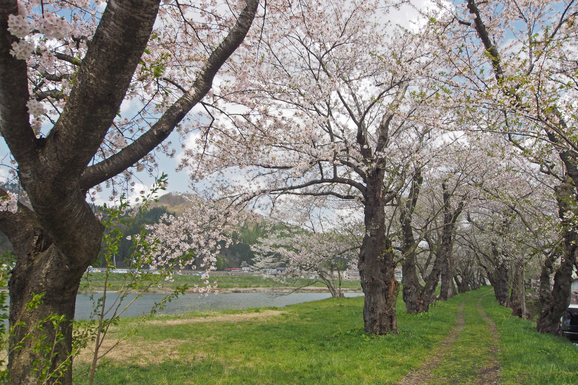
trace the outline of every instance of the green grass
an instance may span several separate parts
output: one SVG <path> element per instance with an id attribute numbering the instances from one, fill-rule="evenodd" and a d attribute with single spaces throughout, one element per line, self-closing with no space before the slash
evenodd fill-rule
<path id="1" fill-rule="evenodd" d="M 95 383 L 102 384 L 395 384 L 432 354 L 454 326 L 459 304 L 469 297 L 464 310 L 466 326 L 447 354 L 447 358 L 433 373 L 434 378 L 446 380 L 437 383 L 475 383 L 477 370 L 490 361 L 489 347 L 492 343 L 487 327 L 476 307 L 479 298 L 488 292 L 487 288 L 476 292 L 459 295 L 446 302 L 437 303 L 427 314 L 407 315 L 402 300 L 397 301 L 399 335 L 375 336 L 364 332 L 362 319 L 363 297 L 332 299 L 289 306 L 281 309 L 270 308 L 163 316 L 141 327 L 138 333 L 112 357 L 103 359 L 98 369 Z M 576 347 L 555 337 L 539 335 L 535 332 L 531 323 L 509 317 L 509 311 L 498 306 L 491 295 L 483 299 L 484 310 L 497 323 L 501 336 L 498 360 L 502 366 L 500 384 L 578 384 L 577 373 L 578 351 Z M 86 384 L 88 366 L 77 359 L 75 366 L 75 384 Z M 123 318 L 115 332 L 118 336 L 131 327 L 132 320 Z M 215 317 L 237 317 L 267 315 L 257 319 L 218 321 Z"/>
<path id="2" fill-rule="evenodd" d="M 479 377 L 479 372 L 484 368 L 492 366 L 492 359 L 493 355 L 492 350 L 494 342 L 487 324 L 482 317 L 477 307 L 478 299 L 485 294 L 485 290 L 472 293 L 466 302 L 463 310 L 465 321 L 465 325 L 459 336 L 446 354 L 443 361 L 433 370 L 434 383 L 445 383 L 476 384 Z"/>
<path id="3" fill-rule="evenodd" d="M 483 298 L 483 308 L 497 325 L 500 335 L 500 347 L 499 360 L 502 365 L 501 384 L 578 384 L 578 346 L 574 345 L 565 339 L 537 333 L 535 323 L 510 316 L 512 310 L 499 306 L 491 296 Z"/>

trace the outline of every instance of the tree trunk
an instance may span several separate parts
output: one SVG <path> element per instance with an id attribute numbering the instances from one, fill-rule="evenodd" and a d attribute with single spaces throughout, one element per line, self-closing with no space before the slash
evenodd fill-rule
<path id="1" fill-rule="evenodd" d="M 12 384 L 41 383 L 48 378 L 47 384 L 55 383 L 72 384 L 72 343 L 72 321 L 74 317 L 76 296 L 80 280 L 79 274 L 61 267 L 67 265 L 65 259 L 53 244 L 47 250 L 31 253 L 28 263 L 19 263 L 13 272 L 9 284 L 11 305 L 10 310 L 10 326 L 14 328 L 14 333 L 10 338 L 9 370 Z M 42 294 L 38 307 L 32 308 L 29 304 L 34 303 L 34 295 Z M 55 317 L 64 316 L 61 320 Z"/>
<path id="2" fill-rule="evenodd" d="M 397 290 L 399 285 L 394 276 L 393 255 L 388 249 L 392 246 L 389 240 L 384 239 L 380 242 L 367 235 L 364 237 L 359 260 L 359 264 L 361 283 L 365 297 L 363 314 L 365 331 L 380 335 L 398 332 L 397 326 L 396 309 Z"/>
<path id="3" fill-rule="evenodd" d="M 402 287 L 403 299 L 406 305 L 406 312 L 409 314 L 415 314 L 428 311 L 430 302 L 424 299 L 423 294 L 424 287 L 420 284 L 417 272 L 415 256 L 416 243 L 411 222 L 413 213 L 415 209 L 421 185 L 423 181 L 419 168 L 415 173 L 409 198 L 405 204 L 399 203 L 400 213 L 400 220 L 403 240 L 402 241 L 402 252 L 405 258 L 402 268 Z"/>
<path id="4" fill-rule="evenodd" d="M 461 293 L 465 293 L 469 291 L 470 290 L 470 286 L 471 278 L 473 277 L 468 276 L 464 276 L 460 281 L 460 277 L 456 275 L 455 277 L 454 275 L 454 280 L 457 287 L 458 292 Z"/>
<path id="5" fill-rule="evenodd" d="M 11 384 L 48 383 L 72 384 L 72 371 L 70 370 L 72 362 L 72 330 L 77 292 L 82 275 L 90 263 L 89 259 L 70 261 L 54 244 L 51 238 L 37 220 L 36 214 L 20 204 L 18 214 L 3 213 L 0 219 L 0 226 L 12 243 L 17 261 L 9 282 L 10 302 L 10 311 L 9 320 L 14 332 L 10 337 L 9 344 L 8 366 Z M 98 247 L 93 252 L 93 259 L 97 257 Z M 95 238 L 84 232 L 85 239 Z"/>
<path id="6" fill-rule="evenodd" d="M 415 256 L 413 255 L 406 258 L 402 267 L 403 299 L 406 305 L 406 310 L 408 314 L 415 314 L 428 311 L 431 301 L 426 300 L 424 296 L 423 286 L 419 282 L 415 264 Z"/>
<path id="7" fill-rule="evenodd" d="M 521 262 L 517 261 L 514 266 L 514 273 L 512 279 L 511 291 L 510 298 L 510 306 L 512 309 L 512 316 L 523 318 L 525 314 L 524 313 L 524 304 L 525 300 L 523 296 L 523 266 Z"/>
<path id="8" fill-rule="evenodd" d="M 363 239 L 358 262 L 361 284 L 365 296 L 363 314 L 365 331 L 380 335 L 392 333 L 397 333 L 396 303 L 398 283 L 395 279 L 394 270 L 395 268 L 391 242 L 386 235 L 383 190 L 383 170 L 377 170 L 378 175 L 373 178 L 368 178 L 367 188 L 365 196 L 365 235 Z"/>
<path id="9" fill-rule="evenodd" d="M 508 268 L 504 261 L 500 261 L 497 267 L 495 267 L 493 272 L 489 276 L 493 290 L 494 288 L 495 297 L 498 303 L 503 306 L 509 307 L 509 299 Z"/>
<path id="10" fill-rule="evenodd" d="M 574 195 L 575 189 L 568 177 L 564 182 L 555 189 L 559 210 L 559 216 L 562 220 L 564 241 L 564 251 L 561 263 L 556 271 L 554 279 L 554 285 L 551 291 L 549 287 L 548 260 L 542 268 L 540 288 L 540 314 L 537 324 L 537 331 L 543 333 L 548 333 L 556 335 L 560 335 L 560 319 L 570 302 L 572 272 L 576 257 L 578 235 L 569 220 L 565 218 L 565 214 L 572 211 L 572 207 L 575 206 Z"/>
<path id="11" fill-rule="evenodd" d="M 320 278 L 324 283 L 329 290 L 331 295 L 333 298 L 337 298 L 344 297 L 344 295 L 341 289 L 341 279 L 339 276 L 339 286 L 336 287 L 330 277 L 327 276 L 325 272 L 321 271 L 317 272 Z"/>
<path id="12" fill-rule="evenodd" d="M 444 224 L 442 230 L 441 244 L 438 250 L 441 267 L 441 283 L 439 299 L 444 301 L 451 297 L 455 292 L 455 288 L 453 285 L 453 273 L 452 264 L 450 260 L 452 254 L 453 244 L 453 236 L 457 219 L 463 209 L 463 201 L 459 203 L 458 207 L 455 210 L 451 211 L 450 201 L 451 195 L 447 189 L 445 184 L 442 184 L 443 192 L 443 200 Z"/>

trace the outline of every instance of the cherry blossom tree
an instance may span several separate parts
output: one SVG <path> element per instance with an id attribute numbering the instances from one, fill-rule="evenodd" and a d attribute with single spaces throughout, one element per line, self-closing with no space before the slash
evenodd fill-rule
<path id="1" fill-rule="evenodd" d="M 488 278 L 494 289 L 496 300 L 502 305 L 512 307 L 514 315 L 522 317 L 526 314 L 523 280 L 527 277 L 539 278 L 540 267 L 544 261 L 560 257 L 561 243 L 560 224 L 556 214 L 557 207 L 554 195 L 552 176 L 541 173 L 536 165 L 530 162 L 516 148 L 511 148 L 509 160 L 494 163 L 493 175 L 489 175 L 480 183 L 475 186 L 479 195 L 467 211 L 467 220 L 469 224 L 458 236 L 458 243 L 464 248 L 468 248 L 475 254 L 479 264 L 486 270 Z"/>
<path id="2" fill-rule="evenodd" d="M 516 1 L 480 2 L 468 0 L 460 3 L 439 3 L 438 12 L 429 14 L 430 28 L 427 32 L 436 43 L 443 72 L 456 75 L 452 81 L 446 82 L 451 97 L 445 100 L 445 105 L 460 109 L 466 121 L 474 127 L 496 131 L 507 135 L 510 142 L 539 164 L 543 172 L 554 173 L 548 154 L 555 152 L 564 164 L 568 178 L 561 176 L 562 183 L 556 191 L 561 220 L 565 223 L 565 256 L 556 273 L 554 286 L 549 295 L 552 300 L 544 305 L 538 327 L 539 331 L 557 333 L 559 320 L 568 303 L 572 270 L 576 257 L 570 218 L 575 209 L 569 204 L 578 179 L 578 156 L 575 127 L 576 63 L 576 1 L 549 2 L 535 1 Z"/>
<path id="3" fill-rule="evenodd" d="M 171 150 L 163 142 L 175 128 L 185 130 L 186 115 L 209 94 L 215 74 L 244 39 L 258 10 L 258 0 L 218 2 L 172 1 L 108 1 L 105 5 L 98 1 L 27 1 L 7 0 L 0 5 L 0 131 L 10 150 L 17 176 L 29 199 L 31 207 L 19 203 L 16 211 L 11 196 L 0 213 L 0 228 L 13 244 L 17 262 L 10 279 L 10 323 L 14 328 L 10 343 L 21 348 L 9 350 L 9 367 L 11 383 L 35 383 L 34 360 L 48 355 L 52 362 L 49 372 L 62 374 L 61 378 L 51 378 L 48 382 L 72 383 L 71 356 L 72 328 L 77 290 L 84 271 L 99 256 L 103 227 L 86 200 L 101 183 L 130 184 L 131 175 L 143 169 L 152 172 L 156 168 L 155 149 L 170 154 Z M 53 340 L 59 335 L 61 339 L 52 352 L 34 350 L 34 341 L 42 337 Z M 56 331 L 49 323 L 39 330 L 32 327 L 55 314 L 66 318 Z M 123 102 L 142 106 L 133 119 L 120 115 Z M 44 293 L 43 300 L 36 308 L 26 308 L 37 293 Z"/>
<path id="4" fill-rule="evenodd" d="M 145 239 L 150 250 L 143 251 L 144 259 L 140 262 L 156 270 L 167 270 L 167 279 L 172 279 L 172 266 L 177 265 L 182 269 L 196 261 L 203 271 L 204 286 L 195 285 L 194 291 L 205 295 L 217 289 L 216 283 L 211 284 L 209 277 L 210 272 L 216 269 L 217 255 L 222 248 L 230 245 L 233 240 L 232 235 L 248 217 L 247 213 L 232 206 L 226 200 L 210 201 L 195 194 L 184 197 L 192 204 L 179 215 L 166 214 L 162 216 L 158 224 L 147 226 L 148 233 Z M 197 269 L 197 265 L 192 265 L 193 269 Z"/>
<path id="5" fill-rule="evenodd" d="M 418 92 L 421 79 L 417 74 L 427 70 L 432 63 L 419 39 L 385 23 L 388 5 L 379 1 L 356 3 L 329 1 L 320 6 L 315 2 L 301 1 L 282 13 L 270 7 L 261 44 L 249 47 L 246 57 L 230 74 L 249 70 L 246 83 L 236 87 L 224 83 L 230 93 L 214 107 L 223 110 L 217 125 L 203 135 L 189 152 L 185 162 L 210 165 L 194 172 L 195 178 L 208 177 L 222 181 L 228 175 L 241 169 L 247 181 L 253 181 L 252 189 L 239 190 L 237 183 L 234 193 L 241 197 L 264 194 L 279 202 L 289 195 L 328 196 L 362 203 L 365 232 L 358 260 L 362 287 L 365 293 L 364 330 L 378 334 L 397 332 L 395 309 L 398 286 L 394 274 L 396 261 L 389 236 L 386 208 L 403 189 L 414 168 L 420 161 L 420 153 L 431 127 L 421 121 L 437 122 L 433 110 L 420 110 L 421 103 L 429 95 Z M 226 159 L 218 155 L 224 151 L 228 152 Z"/>
<path id="6" fill-rule="evenodd" d="M 467 202 L 471 181 L 481 174 L 480 165 L 477 161 L 477 148 L 460 142 L 465 140 L 463 133 L 447 142 L 440 138 L 436 149 L 431 149 L 429 161 L 414 175 L 409 194 L 405 200 L 401 199 L 398 205 L 401 239 L 403 296 L 408 313 L 428 311 L 429 306 L 437 299 L 446 300 L 453 295 L 455 289 L 453 284 L 454 276 L 452 252 L 458 220 Z M 419 254 L 427 254 L 426 260 L 418 261 Z M 436 290 L 441 281 L 440 296 L 436 298 Z"/>
<path id="7" fill-rule="evenodd" d="M 358 255 L 361 237 L 354 237 L 351 233 L 338 230 L 329 231 L 324 233 L 312 233 L 302 229 L 296 233 L 289 233 L 285 231 L 280 231 L 260 240 L 252 248 L 255 254 L 255 265 L 267 268 L 275 268 L 283 265 L 287 269 L 285 273 L 289 276 L 300 276 L 304 274 L 315 274 L 326 285 L 333 297 L 343 297 L 343 292 L 341 286 L 344 275 Z"/>

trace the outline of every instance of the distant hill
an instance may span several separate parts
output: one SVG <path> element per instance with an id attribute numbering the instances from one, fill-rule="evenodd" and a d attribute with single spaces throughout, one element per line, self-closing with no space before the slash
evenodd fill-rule
<path id="1" fill-rule="evenodd" d="M 173 193 L 168 193 L 159 197 L 157 202 L 153 202 L 150 204 L 150 208 L 161 207 L 166 207 L 169 212 L 175 213 L 178 215 L 182 214 L 186 208 L 191 207 L 191 202 L 186 198 L 186 194 Z"/>

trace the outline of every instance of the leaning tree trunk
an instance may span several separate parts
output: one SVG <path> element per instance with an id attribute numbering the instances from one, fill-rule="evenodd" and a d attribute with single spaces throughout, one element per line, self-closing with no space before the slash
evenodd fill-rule
<path id="1" fill-rule="evenodd" d="M 318 271 L 318 274 L 320 278 L 324 283 L 329 290 L 331 295 L 333 298 L 337 298 L 344 297 L 344 294 L 341 289 L 341 277 L 339 277 L 339 279 L 338 286 L 334 285 L 334 283 L 330 277 L 323 271 Z"/>
<path id="2" fill-rule="evenodd" d="M 391 242 L 386 235 L 383 190 L 383 170 L 377 170 L 378 175 L 368 179 L 367 188 L 365 194 L 365 233 L 362 243 L 358 262 L 361 284 L 364 294 L 364 307 L 363 314 L 365 331 L 380 335 L 392 333 L 397 333 L 396 303 L 398 283 L 395 279 L 394 270 L 395 268 Z"/>
<path id="3" fill-rule="evenodd" d="M 578 235 L 565 214 L 570 212 L 573 214 L 572 208 L 575 204 L 574 198 L 575 189 L 568 177 L 564 182 L 555 189 L 559 210 L 559 215 L 563 223 L 564 251 L 560 266 L 557 268 L 554 279 L 554 285 L 551 292 L 549 286 L 549 277 L 547 265 L 542 267 L 540 294 L 540 314 L 537 324 L 537 331 L 543 333 L 548 333 L 556 335 L 560 334 L 560 319 L 570 302 L 572 272 L 576 257 L 578 239 Z"/>

